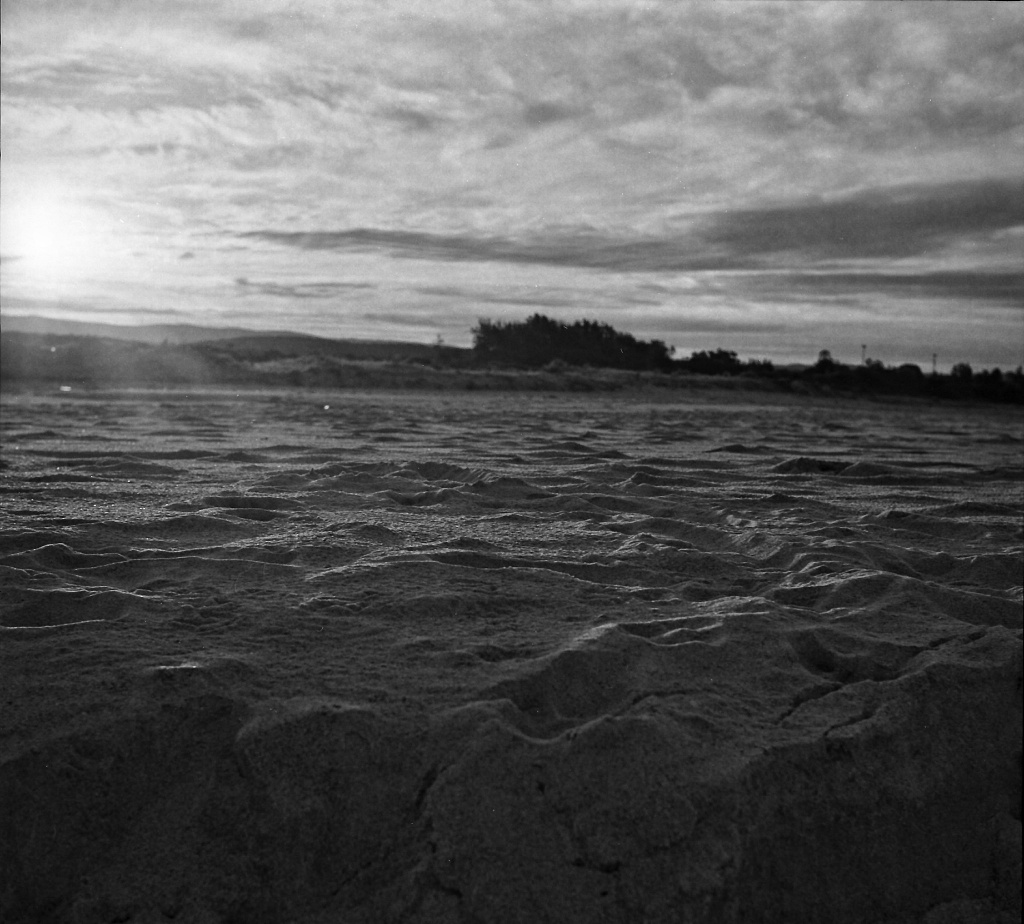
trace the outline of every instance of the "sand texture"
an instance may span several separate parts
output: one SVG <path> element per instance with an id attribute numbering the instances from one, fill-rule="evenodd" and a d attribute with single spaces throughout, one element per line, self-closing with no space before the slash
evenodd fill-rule
<path id="1" fill-rule="evenodd" d="M 834 402 L 750 395 L 553 395 L 537 394 L 76 392 L 4 395 L 0 527 L 0 920 L 15 922 L 402 924 L 805 922 L 924 924 L 1019 920 L 1021 827 L 1022 432 L 1018 409 Z"/>

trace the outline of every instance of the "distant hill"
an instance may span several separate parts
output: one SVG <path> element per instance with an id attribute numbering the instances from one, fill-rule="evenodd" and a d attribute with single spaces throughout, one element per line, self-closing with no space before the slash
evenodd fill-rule
<path id="1" fill-rule="evenodd" d="M 220 328 L 186 324 L 124 325 L 66 320 L 33 315 L 19 316 L 4 316 L 0 320 L 0 330 L 4 333 L 64 337 L 90 337 L 161 346 L 182 346 L 216 342 L 227 348 L 238 358 L 247 360 L 283 356 L 307 355 L 345 359 L 394 361 L 399 360 L 427 361 L 437 358 L 439 349 L 443 350 L 449 362 L 461 354 L 469 354 L 468 350 L 402 341 L 393 341 L 327 338 L 285 331 L 259 331 L 243 328 Z"/>
<path id="2" fill-rule="evenodd" d="M 368 365 L 402 366 L 401 375 L 383 375 L 383 382 L 400 386 L 406 379 L 414 380 L 424 366 L 460 369 L 471 364 L 472 350 L 445 346 L 394 341 L 340 340 L 282 331 L 255 331 L 242 328 L 207 328 L 196 325 L 120 325 L 61 320 L 38 316 L 0 317 L 0 381 L 6 383 L 53 382 L 57 383 L 143 385 L 184 384 L 312 385 L 350 385 L 382 378 L 380 370 L 370 371 Z"/>
<path id="3" fill-rule="evenodd" d="M 0 320 L 0 328 L 5 332 L 10 332 L 67 336 L 92 336 L 155 344 L 186 344 L 264 334 L 243 328 L 211 328 L 187 324 L 127 325 L 67 320 L 33 315 L 21 316 L 4 315 Z M 267 332 L 265 336 L 277 336 L 285 332 Z"/>
<path id="4" fill-rule="evenodd" d="M 5 328 L 0 332 L 0 388 L 52 386 L 70 389 L 113 387 L 200 387 L 204 386 L 267 387 L 426 389 L 450 390 L 509 389 L 595 390 L 593 370 L 587 378 L 543 373 L 472 368 L 473 351 L 444 346 L 373 341 L 338 341 L 288 334 L 249 335 L 188 343 L 154 343 L 105 337 L 11 331 Z M 622 388 L 622 381 L 609 381 L 604 387 Z"/>

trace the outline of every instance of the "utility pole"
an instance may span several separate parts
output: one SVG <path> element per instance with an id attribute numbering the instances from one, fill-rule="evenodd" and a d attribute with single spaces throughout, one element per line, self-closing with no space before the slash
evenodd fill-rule
<path id="1" fill-rule="evenodd" d="M 862 345 L 862 365 L 865 364 L 866 360 L 866 345 Z"/>
<path id="2" fill-rule="evenodd" d="M 933 376 L 937 375 L 937 353 L 933 353 L 933 358 L 932 356 L 933 364 Z"/>

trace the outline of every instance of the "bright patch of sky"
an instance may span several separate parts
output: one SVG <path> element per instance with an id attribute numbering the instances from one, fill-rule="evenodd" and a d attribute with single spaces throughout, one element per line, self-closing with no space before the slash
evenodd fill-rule
<path id="1" fill-rule="evenodd" d="M 1024 17 L 1017 3 L 745 2 L 485 0 L 469 3 L 297 0 L 4 0 L 2 57 L 3 172 L 0 176 L 2 311 L 130 323 L 164 321 L 298 330 L 322 335 L 468 343 L 477 318 L 520 319 L 537 312 L 568 321 L 587 316 L 688 351 L 723 347 L 751 358 L 812 362 L 820 348 L 853 362 L 862 352 L 885 361 L 1010 366 L 1024 362 Z"/>

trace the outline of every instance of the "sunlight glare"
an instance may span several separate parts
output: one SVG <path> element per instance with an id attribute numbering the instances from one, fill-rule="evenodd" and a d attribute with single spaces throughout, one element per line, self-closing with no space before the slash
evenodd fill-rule
<path id="1" fill-rule="evenodd" d="M 0 209 L 0 249 L 5 259 L 14 259 L 18 274 L 29 274 L 42 284 L 58 287 L 94 276 L 111 257 L 110 237 L 105 217 L 95 210 L 58 191 L 40 192 L 36 190 L 5 198 Z"/>

